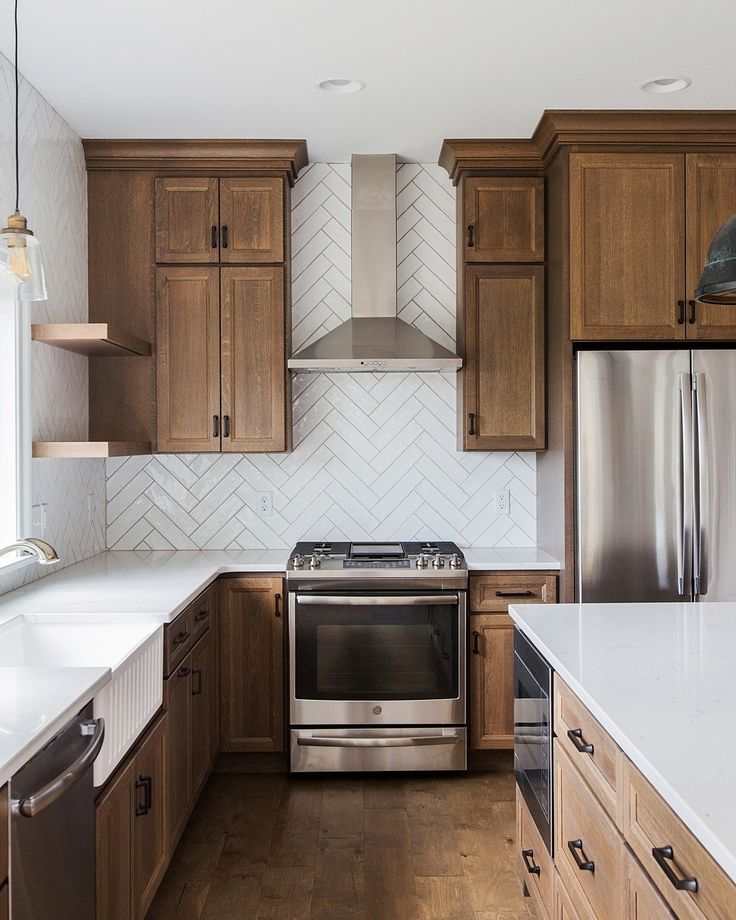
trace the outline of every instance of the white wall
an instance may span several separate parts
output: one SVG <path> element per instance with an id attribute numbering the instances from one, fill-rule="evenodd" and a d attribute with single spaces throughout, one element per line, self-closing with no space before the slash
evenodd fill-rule
<path id="1" fill-rule="evenodd" d="M 21 79 L 20 102 L 21 207 L 43 247 L 49 301 L 32 304 L 33 322 L 75 322 L 87 319 L 87 236 L 86 177 L 81 140 L 27 81 Z M 85 460 L 53 461 L 35 459 L 32 463 L 32 497 L 34 504 L 44 503 L 47 521 L 43 536 L 57 548 L 65 566 L 101 551 L 105 548 L 104 508 L 105 500 L 104 461 Z M 87 436 L 87 359 L 40 344 L 31 343 L 32 418 L 33 440 L 85 440 Z M 4 217 L 14 209 L 13 131 L 14 109 L 14 76 L 12 64 L 0 54 L 0 217 Z M 15 574 L 0 576 L 0 594 L 59 567 L 48 569 L 33 565 Z M 41 529 L 36 527 L 33 535 L 42 536 Z M 93 512 L 88 517 L 88 497 Z"/>
<path id="2" fill-rule="evenodd" d="M 288 548 L 300 539 L 453 539 L 463 545 L 527 546 L 536 544 L 536 456 L 532 453 L 463 453 L 456 450 L 455 374 L 361 374 L 299 374 L 294 381 L 294 451 L 290 454 L 159 455 L 107 461 L 108 545 L 111 549 Z M 350 166 L 316 163 L 302 172 L 292 193 L 293 307 L 293 343 L 296 350 L 350 316 Z M 455 344 L 455 192 L 445 172 L 436 165 L 405 164 L 398 170 L 398 315 L 450 348 Z M 493 491 L 502 488 L 511 489 L 510 515 L 495 515 Z M 259 492 L 268 492 L 274 512 L 264 518 L 257 513 Z"/>

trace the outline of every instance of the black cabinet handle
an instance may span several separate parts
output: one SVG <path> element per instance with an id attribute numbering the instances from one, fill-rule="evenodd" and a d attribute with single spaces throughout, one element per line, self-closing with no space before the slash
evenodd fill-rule
<path id="1" fill-rule="evenodd" d="M 138 803 L 136 806 L 135 816 L 142 816 L 148 814 L 152 806 L 152 778 L 140 774 L 135 784 L 136 789 L 144 789 L 144 800 L 143 804 Z"/>
<path id="2" fill-rule="evenodd" d="M 575 839 L 577 840 L 568 841 L 567 845 L 571 852 L 579 870 L 594 872 L 595 868 L 594 861 L 585 859 L 583 851 L 583 843 L 581 839 Z M 577 853 L 580 852 L 580 857 Z"/>
<path id="3" fill-rule="evenodd" d="M 228 244 L 229 238 L 227 225 L 223 225 L 221 229 L 222 246 L 224 249 L 228 249 Z"/>
<path id="4" fill-rule="evenodd" d="M 276 593 L 274 596 L 274 613 L 277 618 L 281 616 L 281 603 L 282 597 L 280 593 Z"/>
<path id="5" fill-rule="evenodd" d="M 679 878 L 670 865 L 669 861 L 674 861 L 673 848 L 670 846 L 652 848 L 652 855 L 653 857 L 675 889 L 692 892 L 698 892 L 698 883 L 696 878 L 692 877 Z"/>
<path id="6" fill-rule="evenodd" d="M 195 622 L 201 622 L 206 619 L 209 615 L 209 610 L 204 609 L 197 612 L 194 617 Z"/>
<path id="7" fill-rule="evenodd" d="M 501 598 L 512 598 L 535 597 L 534 592 L 529 590 L 517 592 L 508 592 L 496 590 L 495 596 Z"/>
<path id="8" fill-rule="evenodd" d="M 480 634 L 477 630 L 472 632 L 473 639 L 473 643 L 472 654 L 479 655 L 479 642 Z"/>
<path id="9" fill-rule="evenodd" d="M 678 314 L 677 323 L 681 325 L 685 323 L 685 300 L 678 300 L 677 303 L 678 310 Z"/>
<path id="10" fill-rule="evenodd" d="M 202 693 L 202 673 L 201 669 L 197 668 L 192 668 L 191 671 L 192 675 L 196 678 L 196 682 L 193 683 L 192 692 L 192 696 L 201 695 Z"/>
<path id="11" fill-rule="evenodd" d="M 180 666 L 176 673 L 176 677 L 186 677 L 192 672 L 192 668 L 188 666 Z"/>
<path id="12" fill-rule="evenodd" d="M 468 414 L 469 424 L 468 434 L 472 436 L 476 436 L 475 423 L 476 414 L 472 412 Z"/>
<path id="13" fill-rule="evenodd" d="M 573 730 L 568 730 L 567 734 L 578 752 L 590 754 L 594 754 L 594 745 L 584 742 L 581 729 L 575 729 Z"/>
<path id="14" fill-rule="evenodd" d="M 217 242 L 218 235 L 217 226 L 213 225 L 211 228 L 211 246 L 213 249 L 217 249 L 218 241 Z"/>
<path id="15" fill-rule="evenodd" d="M 530 862 L 534 855 L 532 849 L 521 850 L 521 852 L 528 874 L 541 875 L 541 867 Z"/>
<path id="16" fill-rule="evenodd" d="M 218 439 L 219 435 L 219 415 L 213 415 L 213 437 Z"/>
<path id="17" fill-rule="evenodd" d="M 176 647 L 186 642 L 190 635 L 189 631 L 182 630 L 174 637 L 173 642 L 173 646 Z"/>
<path id="18" fill-rule="evenodd" d="M 467 244 L 468 248 L 474 248 L 474 224 L 470 223 L 467 227 Z"/>
<path id="19" fill-rule="evenodd" d="M 228 439 L 230 435 L 230 419 L 229 415 L 223 415 L 223 436 Z"/>
<path id="20" fill-rule="evenodd" d="M 689 324 L 695 324 L 696 320 L 697 300 L 689 300 L 688 304 L 690 308 L 690 315 L 688 321 Z"/>

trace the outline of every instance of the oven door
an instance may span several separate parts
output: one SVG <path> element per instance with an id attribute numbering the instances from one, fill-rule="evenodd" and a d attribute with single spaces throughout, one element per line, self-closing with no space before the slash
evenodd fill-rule
<path id="1" fill-rule="evenodd" d="M 353 593 L 323 592 L 312 594 L 303 591 L 289 594 L 290 692 L 291 725 L 339 725 L 343 726 L 458 725 L 465 724 L 465 592 L 399 592 L 361 591 Z"/>

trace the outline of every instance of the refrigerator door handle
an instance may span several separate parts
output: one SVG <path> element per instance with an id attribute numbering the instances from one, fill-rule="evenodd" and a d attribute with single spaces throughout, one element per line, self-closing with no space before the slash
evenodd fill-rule
<path id="1" fill-rule="evenodd" d="M 678 375 L 679 424 L 679 444 L 677 474 L 677 497 L 676 516 L 677 538 L 677 593 L 681 596 L 690 596 L 690 585 L 686 574 L 688 563 L 688 545 L 689 531 L 687 518 L 688 512 L 688 482 L 689 460 L 692 454 L 692 436 L 689 412 L 691 400 L 691 383 L 689 374 L 680 371 Z"/>
<path id="2" fill-rule="evenodd" d="M 702 373 L 693 373 L 692 404 L 694 434 L 693 442 L 693 593 L 695 597 L 707 592 L 704 561 L 705 549 L 703 515 L 702 511 L 704 491 L 703 472 L 705 464 L 706 446 L 705 420 L 701 398 L 704 388 L 704 377 Z"/>

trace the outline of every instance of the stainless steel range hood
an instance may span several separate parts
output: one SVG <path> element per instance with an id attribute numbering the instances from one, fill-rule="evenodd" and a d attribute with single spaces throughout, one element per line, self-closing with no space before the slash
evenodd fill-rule
<path id="1" fill-rule="evenodd" d="M 295 354 L 288 362 L 288 368 L 297 371 L 437 371 L 462 367 L 462 359 L 396 316 L 396 155 L 352 155 L 352 318 Z"/>

